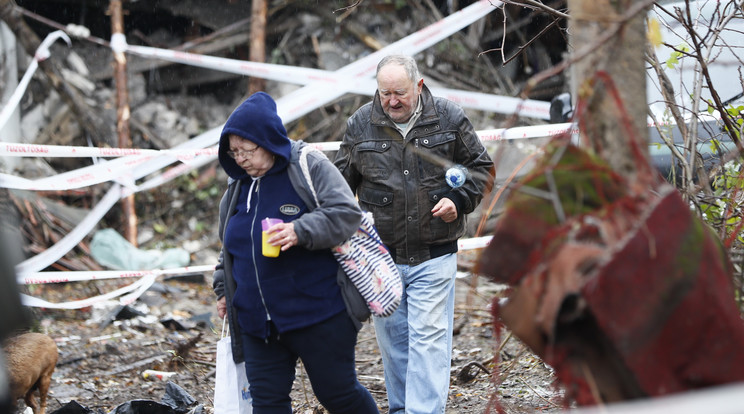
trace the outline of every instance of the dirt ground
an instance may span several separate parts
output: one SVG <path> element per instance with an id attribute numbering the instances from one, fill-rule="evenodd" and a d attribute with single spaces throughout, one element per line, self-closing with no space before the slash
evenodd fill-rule
<path id="1" fill-rule="evenodd" d="M 110 413 L 123 404 L 135 400 L 150 400 L 160 402 L 165 395 L 166 381 L 144 379 L 142 373 L 148 369 L 176 373 L 170 379 L 194 399 L 193 407 L 202 407 L 192 412 L 213 413 L 216 344 L 220 336 L 220 323 L 215 313 L 210 275 L 160 280 L 135 303 L 122 309 L 110 306 L 72 311 L 34 310 L 38 329 L 46 332 L 58 342 L 60 357 L 53 379 L 48 412 L 62 411 L 73 401 L 93 413 Z M 493 335 L 489 304 L 499 291 L 498 287 L 479 278 L 474 288 L 471 274 L 464 273 L 457 281 L 457 307 L 448 414 L 471 414 L 488 412 L 489 403 L 495 395 L 493 356 L 499 345 Z M 501 349 L 499 400 L 508 413 L 560 412 L 560 394 L 552 387 L 552 371 L 514 339 L 509 339 Z M 382 364 L 371 323 L 366 323 L 360 332 L 357 349 L 358 374 L 361 381 L 372 393 L 382 413 L 387 412 L 387 407 Z M 54 302 L 66 300 L 72 292 L 93 289 L 104 292 L 130 282 L 119 280 L 80 283 L 76 288 L 75 284 L 38 286 L 30 293 Z M 295 413 L 313 414 L 326 412 L 314 398 L 308 381 L 299 364 L 292 398 Z"/>

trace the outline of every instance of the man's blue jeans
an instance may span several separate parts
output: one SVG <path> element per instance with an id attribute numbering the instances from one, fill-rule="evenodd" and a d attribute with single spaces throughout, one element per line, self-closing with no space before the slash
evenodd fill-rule
<path id="1" fill-rule="evenodd" d="M 454 308 L 454 287 L 457 264 L 456 254 L 452 253 L 433 259 L 416 266 L 398 265 L 404 286 L 401 304 L 394 314 L 385 318 L 374 317 L 377 340 L 382 355 L 390 414 L 444 414 L 449 388 Z"/>

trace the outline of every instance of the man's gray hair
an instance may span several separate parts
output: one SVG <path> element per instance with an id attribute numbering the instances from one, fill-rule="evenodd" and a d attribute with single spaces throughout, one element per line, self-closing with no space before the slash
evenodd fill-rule
<path id="1" fill-rule="evenodd" d="M 385 66 L 389 64 L 396 64 L 404 67 L 407 75 L 412 82 L 417 82 L 421 77 L 420 73 L 418 69 L 417 64 L 414 58 L 410 56 L 404 55 L 390 55 L 385 57 L 378 63 L 376 71 L 376 76 L 378 75 L 381 69 Z"/>

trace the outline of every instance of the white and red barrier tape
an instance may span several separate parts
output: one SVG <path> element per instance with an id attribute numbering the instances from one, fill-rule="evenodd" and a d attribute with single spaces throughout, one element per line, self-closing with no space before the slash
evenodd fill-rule
<path id="1" fill-rule="evenodd" d="M 59 242 L 44 252 L 19 264 L 16 269 L 20 283 L 48 283 L 59 282 L 59 275 L 36 273 L 60 258 L 90 232 L 107 211 L 121 198 L 133 193 L 156 187 L 176 177 L 213 160 L 216 155 L 216 144 L 222 127 L 219 126 L 172 149 L 156 150 L 51 146 L 3 143 L 0 147 L 0 156 L 75 157 L 115 158 L 87 167 L 36 180 L 32 180 L 0 173 L 0 187 L 30 190 L 64 190 L 84 187 L 112 180 L 124 186 L 115 185 L 79 225 Z M 277 100 L 278 108 L 285 122 L 291 121 L 347 92 L 373 94 L 375 86 L 372 76 L 380 57 L 393 53 L 415 54 L 475 21 L 494 9 L 495 5 L 487 1 L 480 1 L 456 13 L 377 52 L 332 73 L 322 70 L 238 61 L 159 49 L 129 46 L 123 37 L 112 37 L 112 48 L 151 57 L 259 77 L 309 85 Z M 548 103 L 438 88 L 438 93 L 465 106 L 498 112 L 513 113 L 517 111 L 528 116 L 546 117 Z M 484 142 L 554 136 L 569 132 L 575 133 L 570 123 L 478 131 L 480 137 Z M 460 250 L 483 248 L 488 244 L 490 236 L 460 240 Z M 55 32 L 46 39 L 36 56 L 41 60 L 48 55 L 48 47 L 54 40 L 65 37 L 62 32 Z M 171 164 L 177 160 L 184 162 L 138 185 L 134 184 L 136 180 L 153 173 Z M 319 149 L 326 151 L 338 150 L 339 142 L 312 143 Z M 66 272 L 68 278 L 95 279 L 95 274 Z M 132 271 L 108 273 L 94 272 L 109 277 L 127 277 Z M 0 126 L 5 122 L 0 115 Z M 3 113 L 9 110 L 8 105 L 3 109 Z M 25 89 L 26 85 L 19 85 L 19 89 Z"/>
<path id="2" fill-rule="evenodd" d="M 78 188 L 106 181 L 124 182 L 128 188 L 115 184 L 101 201 L 76 228 L 51 248 L 16 267 L 19 283 L 27 284 L 68 282 L 117 278 L 140 278 L 132 284 L 108 293 L 86 299 L 61 303 L 53 303 L 22 294 L 23 303 L 27 306 L 63 309 L 79 309 L 119 297 L 119 304 L 130 304 L 152 285 L 158 276 L 212 271 L 215 266 L 209 265 L 160 270 L 83 272 L 36 272 L 57 260 L 78 243 L 119 199 L 134 192 L 150 189 L 213 160 L 216 154 L 216 145 L 220 126 L 174 149 L 158 151 L 152 150 L 43 146 L 23 144 L 2 144 L 0 156 L 86 157 L 117 158 L 98 168 L 82 169 L 39 180 L 29 180 L 4 174 L 0 175 L 0 187 L 32 189 L 63 189 Z M 377 61 L 385 54 L 394 53 L 414 54 L 480 18 L 502 2 L 481 1 L 445 19 L 335 73 L 313 69 L 245 62 L 172 51 L 126 45 L 125 38 L 112 38 L 112 47 L 117 53 L 125 52 L 257 77 L 301 84 L 311 84 L 279 102 L 282 119 L 289 122 L 344 93 L 373 94 L 375 87 L 373 80 L 362 78 L 371 74 Z M 569 411 L 576 414 L 653 414 L 670 412 L 690 414 L 706 411 L 727 414 L 740 413 L 739 398 L 744 389 L 741 383 L 641 401 L 606 405 L 600 408 L 585 408 Z M 459 103 L 463 107 L 508 114 L 514 113 L 548 120 L 548 103 L 438 88 L 432 88 L 433 93 Z M 572 131 L 570 123 L 483 131 L 478 132 L 483 141 L 509 140 L 536 137 L 553 136 Z M 44 40 L 15 92 L 0 113 L 0 129 L 17 106 L 39 62 L 49 57 L 48 45 L 61 38 L 70 43 L 64 32 L 54 32 Z M 487 246 L 491 236 L 459 240 L 459 250 L 477 249 Z M 171 164 L 176 160 L 185 162 L 136 186 L 134 181 Z M 338 149 L 339 142 L 315 143 L 320 150 L 333 151 Z M 336 94 L 322 94 L 324 89 L 338 90 Z"/>
<path id="3" fill-rule="evenodd" d="M 10 117 L 15 111 L 28 86 L 33 75 L 38 67 L 38 63 L 44 60 L 50 56 L 49 48 L 54 41 L 61 39 L 65 40 L 69 45 L 71 42 L 68 36 L 62 31 L 56 31 L 49 34 L 42 42 L 37 50 L 35 55 L 14 92 L 11 96 L 8 101 L 0 112 L 0 131 L 4 126 Z"/>
<path id="4" fill-rule="evenodd" d="M 179 175 L 214 160 L 221 125 L 175 148 L 167 150 L 154 150 L 48 146 L 25 144 L 1 144 L 0 156 L 87 157 L 114 158 L 94 165 L 48 177 L 32 180 L 0 173 L 0 187 L 31 190 L 61 190 L 79 188 L 109 181 L 117 183 L 79 225 L 59 242 L 42 253 L 23 262 L 16 267 L 19 283 L 52 283 L 61 281 L 59 274 L 38 273 L 72 249 L 119 199 L 135 192 L 155 187 Z M 308 85 L 277 100 L 278 110 L 284 122 L 290 122 L 345 93 L 373 94 L 376 86 L 372 79 L 377 63 L 383 56 L 394 53 L 415 54 L 449 36 L 494 10 L 501 3 L 482 0 L 467 7 L 430 26 L 334 72 L 232 60 L 174 51 L 127 45 L 125 37 L 113 35 L 111 45 L 115 53 L 127 52 L 145 56 L 252 76 Z M 546 102 L 534 101 L 440 88 L 432 88 L 434 92 L 468 107 L 505 113 L 514 113 L 546 119 L 549 106 Z M 531 134 L 536 137 L 548 130 L 555 130 L 555 125 L 531 130 L 499 130 L 485 131 L 483 140 L 526 138 Z M 69 280 L 90 280 L 103 277 L 132 277 L 134 272 L 63 272 Z M 37 53 L 37 61 L 47 58 L 49 45 L 57 39 L 69 40 L 63 32 L 55 32 L 45 40 Z M 89 306 L 90 301 L 77 301 L 73 304 L 51 304 L 25 297 L 23 301 L 31 306 L 59 307 L 80 307 Z M 135 181 L 174 163 L 177 159 L 184 163 L 162 173 L 140 185 L 135 185 Z M 488 242 L 482 239 L 461 241 L 462 249 L 482 247 Z M 313 144 L 324 151 L 338 150 L 339 142 Z M 14 111 L 16 105 L 6 105 L 0 115 L 0 128 L 7 120 L 5 113 Z M 16 92 L 19 101 L 28 84 L 22 82 Z M 143 280 L 172 270 L 142 274 Z M 28 79 L 37 67 L 29 67 Z M 112 295 L 101 295 L 100 300 L 108 300 Z"/>
<path id="5" fill-rule="evenodd" d="M 56 175 L 34 180 L 0 173 L 0 187 L 27 190 L 67 190 L 84 187 L 109 181 L 122 180 L 126 183 L 131 183 L 133 179 L 139 178 L 132 175 L 133 167 L 143 164 L 158 156 L 166 157 L 189 164 L 203 156 L 213 159 L 217 156 L 217 147 L 188 149 L 148 150 L 120 148 L 102 148 L 51 146 L 45 145 L 0 143 L 0 156 L 29 157 L 98 157 L 118 158 Z M 570 131 L 571 123 L 536 126 L 476 131 L 483 142 L 556 136 Z M 323 151 L 337 151 L 340 145 L 340 141 L 311 143 L 317 148 Z"/>

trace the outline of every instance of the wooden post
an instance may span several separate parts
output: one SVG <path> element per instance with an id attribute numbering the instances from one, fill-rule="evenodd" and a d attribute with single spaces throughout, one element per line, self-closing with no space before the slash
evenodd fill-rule
<path id="1" fill-rule="evenodd" d="M 250 32 L 250 43 L 249 60 L 255 62 L 265 62 L 265 34 L 267 18 L 267 0 L 252 0 L 252 14 Z M 264 91 L 266 87 L 266 81 L 261 78 L 251 77 L 249 81 L 249 94 L 259 91 Z"/>
<path id="2" fill-rule="evenodd" d="M 117 121 L 117 128 L 118 144 L 120 148 L 130 148 L 131 146 L 129 123 L 131 113 L 128 101 L 128 93 L 126 67 L 126 57 L 124 52 L 120 50 L 114 50 L 114 76 L 116 87 Z M 121 203 L 124 217 L 124 237 L 131 243 L 136 246 L 137 244 L 137 221 L 134 195 L 132 194 L 122 199 Z M 122 1 L 118 0 L 110 0 L 109 11 L 111 18 L 112 35 L 120 34 L 124 35 Z"/>

